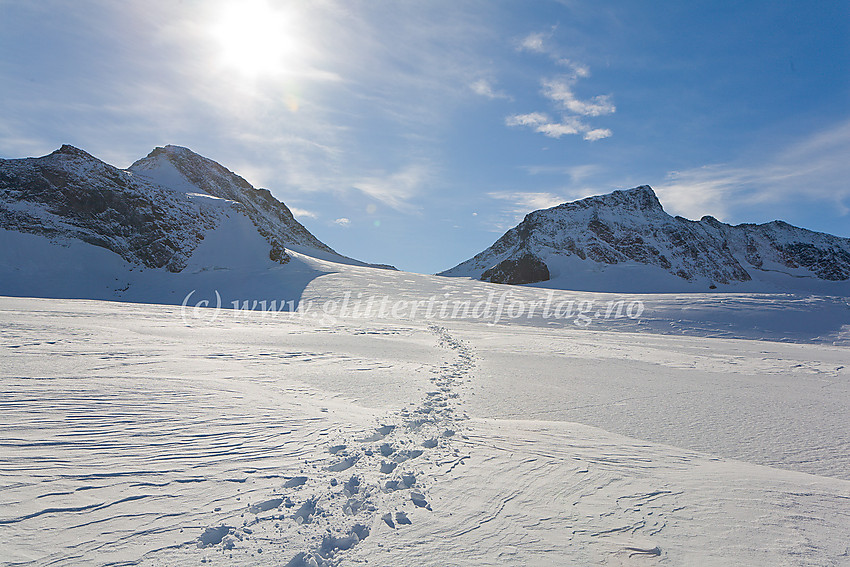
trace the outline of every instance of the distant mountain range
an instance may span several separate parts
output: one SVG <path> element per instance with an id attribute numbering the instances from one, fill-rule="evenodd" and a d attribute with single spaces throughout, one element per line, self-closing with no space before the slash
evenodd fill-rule
<path id="1" fill-rule="evenodd" d="M 285 204 L 214 161 L 179 146 L 160 146 L 125 170 L 118 169 L 77 148 L 65 144 L 51 154 L 37 158 L 0 160 L 0 294 L 42 294 L 52 296 L 161 300 L 163 289 L 176 289 L 162 274 L 199 274 L 204 272 L 229 271 L 232 280 L 242 273 L 243 287 L 250 288 L 252 275 L 265 280 L 265 290 L 286 287 L 286 277 L 302 268 L 278 270 L 271 277 L 268 270 L 289 264 L 294 254 L 339 263 L 386 268 L 391 266 L 368 264 L 341 255 L 319 240 L 297 221 Z M 128 277 L 129 272 L 148 271 L 148 278 Z M 148 292 L 154 272 L 160 290 Z M 181 286 L 199 283 L 182 278 Z M 104 289 L 105 280 L 119 282 Z"/>
<path id="2" fill-rule="evenodd" d="M 542 285 L 546 287 L 595 291 L 650 292 L 723 290 L 758 291 L 808 290 L 845 295 L 850 289 L 850 239 L 797 228 L 781 221 L 758 224 L 729 225 L 707 215 L 697 222 L 667 214 L 650 186 L 639 187 L 588 198 L 529 213 L 521 223 L 508 231 L 489 248 L 440 275 L 469 277 L 497 283 Z"/>
<path id="3" fill-rule="evenodd" d="M 177 303 L 188 290 L 227 290 L 232 296 L 297 297 L 309 280 L 334 269 L 329 263 L 394 269 L 383 264 L 369 264 L 340 255 L 298 223 L 286 205 L 223 166 L 188 149 L 171 145 L 158 148 L 123 171 L 75 147 L 65 145 L 51 154 L 37 158 L 0 160 L 0 294 Z M 441 274 L 505 284 L 525 284 L 562 289 L 640 293 L 712 291 L 806 292 L 850 296 L 850 239 L 801 229 L 780 221 L 732 226 L 707 216 L 696 222 L 667 214 L 648 185 L 534 211 L 480 254 Z"/>

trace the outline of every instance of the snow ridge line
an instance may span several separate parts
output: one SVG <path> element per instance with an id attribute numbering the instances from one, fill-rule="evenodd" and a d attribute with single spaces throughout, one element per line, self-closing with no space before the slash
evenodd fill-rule
<path id="1" fill-rule="evenodd" d="M 289 558 L 286 567 L 334 567 L 340 564 L 357 544 L 372 534 L 401 530 L 417 521 L 427 521 L 432 509 L 428 489 L 441 476 L 467 459 L 452 443 L 468 416 L 461 410 L 459 389 L 470 377 L 475 365 L 474 354 L 467 344 L 451 335 L 446 328 L 434 325 L 428 329 L 436 335 L 439 347 L 450 351 L 452 357 L 433 370 L 430 381 L 434 386 L 414 408 L 402 408 L 387 415 L 374 429 L 356 434 L 328 446 L 328 456 L 307 464 L 302 475 L 290 477 L 276 493 L 266 500 L 247 505 L 239 527 L 223 525 L 208 527 L 198 539 L 188 543 L 203 550 L 227 554 L 246 553 Z"/>

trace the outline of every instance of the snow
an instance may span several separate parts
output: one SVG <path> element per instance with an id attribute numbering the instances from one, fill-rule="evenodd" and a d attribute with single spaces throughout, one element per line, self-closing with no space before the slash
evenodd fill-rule
<path id="1" fill-rule="evenodd" d="M 0 230 L 0 526 L 0 565 L 316 565 L 715 565 L 850 565 L 850 299 L 833 283 L 795 277 L 804 284 L 788 293 L 787 276 L 766 272 L 758 287 L 745 282 L 702 294 L 657 267 L 620 262 L 615 269 L 570 258 L 548 259 L 554 278 L 542 286 L 513 286 L 377 269 L 309 246 L 286 245 L 290 259 L 284 266 L 269 259 L 269 243 L 234 202 L 202 193 L 167 164 L 146 169 L 212 220 L 179 273 L 133 265 L 109 250 L 74 239 Z M 556 289 L 566 273 L 576 289 Z"/>
<path id="2" fill-rule="evenodd" d="M 641 187 L 588 198 L 529 213 L 523 221 L 482 252 L 440 275 L 479 280 L 485 271 L 503 261 L 530 253 L 546 264 L 550 274 L 550 280 L 532 284 L 536 287 L 616 293 L 694 293 L 715 291 L 719 293 L 802 293 L 850 297 L 850 239 L 809 231 L 778 221 L 762 224 L 727 225 L 709 217 L 694 221 L 668 215 L 649 186 Z"/>
<path id="3" fill-rule="evenodd" d="M 5 527 L 0 564 L 279 565 L 581 565 L 598 564 L 801 565 L 850 564 L 850 432 L 845 415 L 850 414 L 850 305 L 845 298 L 807 295 L 729 294 L 610 295 L 506 286 L 338 264 L 296 253 L 288 265 L 275 267 L 268 259 L 238 253 L 253 246 L 249 241 L 217 241 L 214 232 L 195 250 L 195 268 L 175 275 L 152 269 L 125 273 L 126 291 L 98 287 L 84 274 L 97 267 L 101 280 L 128 268 L 114 253 L 77 242 L 69 245 L 82 268 L 68 271 L 64 283 L 90 299 L 41 299 L 24 296 L 59 289 L 36 278 L 56 260 L 69 251 L 34 235 L 1 234 L 20 254 L 5 257 L 3 290 L 18 289 L 20 297 L 0 297 L 0 522 Z M 508 292 L 518 301 L 541 303 L 534 315 L 499 320 L 424 316 L 424 309 L 365 313 L 365 298 L 373 293 L 397 301 L 476 301 Z M 217 290 L 224 300 L 301 300 L 301 314 L 183 308 L 183 297 L 194 289 L 191 307 Z M 594 301 L 587 325 L 541 314 L 549 293 L 555 301 Z M 640 318 L 595 316 L 608 301 L 643 302 Z M 236 235 L 239 218 L 222 220 L 222 235 Z"/>
<path id="4" fill-rule="evenodd" d="M 131 176 L 143 178 L 149 182 L 171 190 L 177 193 L 185 193 L 192 194 L 198 192 L 198 187 L 190 182 L 174 165 L 172 162 L 166 159 L 145 161 L 141 160 L 131 169 L 127 171 Z"/>
<path id="5" fill-rule="evenodd" d="M 734 282 L 718 286 L 715 290 L 709 288 L 710 282 L 702 280 L 689 281 L 676 276 L 661 268 L 630 261 L 612 265 L 583 260 L 574 256 L 562 256 L 553 254 L 544 257 L 552 278 L 548 281 L 531 284 L 535 287 L 614 293 L 791 293 L 830 295 L 850 297 L 850 281 L 828 281 L 813 277 L 811 273 L 799 268 L 793 269 L 777 264 L 766 264 L 763 269 L 747 268 L 752 280 L 747 282 Z M 476 271 L 463 274 L 467 278 L 477 279 L 480 274 Z M 736 255 L 736 259 L 744 266 L 743 260 Z"/>

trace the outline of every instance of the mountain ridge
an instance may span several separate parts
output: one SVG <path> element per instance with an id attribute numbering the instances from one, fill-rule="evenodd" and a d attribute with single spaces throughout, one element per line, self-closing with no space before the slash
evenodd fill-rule
<path id="1" fill-rule="evenodd" d="M 570 288 L 571 280 L 589 290 L 609 291 L 596 274 L 604 272 L 607 278 L 617 278 L 617 266 L 624 267 L 621 276 L 639 272 L 650 281 L 656 275 L 662 290 L 677 288 L 683 291 L 747 285 L 762 278 L 762 272 L 775 272 L 793 278 L 810 278 L 828 282 L 846 282 L 850 277 L 850 239 L 807 230 L 778 220 L 762 224 L 744 223 L 732 226 L 707 215 L 697 221 L 667 214 L 651 187 L 644 185 L 591 197 L 532 212 L 488 248 L 440 275 L 470 277 L 496 283 L 534 284 L 557 280 L 548 286 Z M 677 278 L 688 285 L 677 285 L 663 274 Z M 644 292 L 654 291 L 648 280 Z"/>
<path id="2" fill-rule="evenodd" d="M 325 259 L 378 267 L 390 267 L 357 261 L 341 255 L 319 240 L 294 218 L 289 208 L 266 189 L 255 188 L 243 178 L 220 164 L 181 146 L 168 145 L 156 148 L 126 169 L 119 169 L 72 145 L 64 144 L 58 149 L 39 158 L 0 159 L 0 228 L 44 235 L 53 238 L 72 238 L 111 250 L 128 262 L 149 268 L 180 272 L 208 231 L 220 225 L 224 215 L 242 214 L 248 217 L 269 245 L 269 258 L 282 265 L 289 261 L 288 247 L 297 247 L 301 251 L 316 251 Z"/>

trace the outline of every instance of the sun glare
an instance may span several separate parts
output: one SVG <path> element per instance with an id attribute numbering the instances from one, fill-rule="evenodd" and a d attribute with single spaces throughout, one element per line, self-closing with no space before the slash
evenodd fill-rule
<path id="1" fill-rule="evenodd" d="M 211 30 L 214 39 L 220 50 L 220 60 L 223 65 L 250 77 L 287 74 L 292 72 L 303 63 L 303 43 L 298 36 L 294 13 L 278 6 L 274 6 L 266 0 L 252 0 L 235 3 L 228 3 L 221 11 Z"/>

